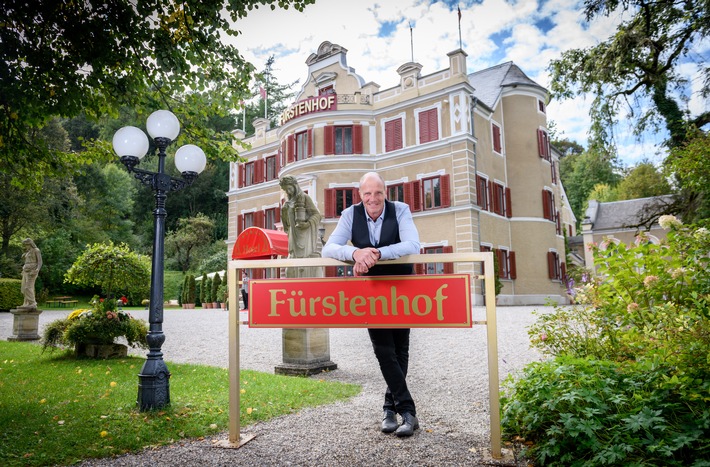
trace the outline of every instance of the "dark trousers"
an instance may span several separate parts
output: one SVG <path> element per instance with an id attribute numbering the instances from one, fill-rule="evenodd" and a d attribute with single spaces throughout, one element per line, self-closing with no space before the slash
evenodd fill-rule
<path id="1" fill-rule="evenodd" d="M 244 308 L 247 309 L 248 309 L 249 305 L 248 304 L 248 293 L 246 290 L 242 289 L 241 291 L 242 297 L 244 304 Z"/>
<path id="2" fill-rule="evenodd" d="M 387 385 L 383 409 L 390 410 L 400 414 L 407 412 L 417 415 L 415 405 L 406 383 L 406 378 L 408 367 L 410 329 L 367 329 L 383 376 Z"/>

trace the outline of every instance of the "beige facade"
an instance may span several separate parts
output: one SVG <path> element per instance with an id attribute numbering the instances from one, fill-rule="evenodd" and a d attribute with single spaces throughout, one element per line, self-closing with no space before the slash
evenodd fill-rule
<path id="1" fill-rule="evenodd" d="M 389 198 L 410 203 L 424 252 L 469 252 L 495 250 L 500 262 L 503 287 L 498 304 L 543 304 L 548 298 L 564 304 L 566 297 L 562 280 L 565 270 L 564 234 L 574 235 L 575 218 L 564 202 L 564 191 L 559 180 L 558 158 L 548 144 L 546 107 L 548 93 L 511 62 L 468 75 L 466 65 L 466 53 L 459 49 L 448 54 L 449 68 L 425 75 L 420 64 L 408 62 L 397 69 L 399 84 L 383 91 L 377 84 L 364 82 L 347 64 L 345 48 L 325 41 L 306 61 L 308 79 L 278 127 L 270 129 L 268 120 L 255 121 L 255 134 L 243 140 L 251 147 L 239 152 L 248 162 L 231 165 L 229 200 L 229 250 L 244 227 L 278 227 L 281 198 L 278 177 L 294 175 L 324 215 L 325 240 L 333 230 L 341 209 L 359 201 L 356 183 L 365 172 L 378 171 L 386 181 Z M 474 280 L 473 292 L 475 304 L 483 303 L 482 284 Z M 472 266 L 458 263 L 455 272 L 471 272 Z M 419 272 L 441 272 L 434 264 Z"/>

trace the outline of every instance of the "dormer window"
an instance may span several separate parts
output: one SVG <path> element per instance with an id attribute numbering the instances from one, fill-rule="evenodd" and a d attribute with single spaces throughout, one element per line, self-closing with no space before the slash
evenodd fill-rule
<path id="1" fill-rule="evenodd" d="M 320 88 L 318 92 L 319 96 L 324 96 L 336 93 L 332 84 L 327 86 Z"/>

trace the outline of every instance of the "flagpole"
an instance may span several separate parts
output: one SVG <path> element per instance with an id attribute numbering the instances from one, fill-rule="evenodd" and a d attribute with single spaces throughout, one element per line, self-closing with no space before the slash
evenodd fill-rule
<path id="1" fill-rule="evenodd" d="M 459 6 L 458 9 L 458 22 L 459 42 L 459 48 L 462 49 L 462 43 L 461 24 L 461 11 Z"/>
<path id="2" fill-rule="evenodd" d="M 411 62 L 414 62 L 413 45 L 413 30 L 411 22 L 409 22 L 410 30 L 410 38 L 411 56 Z"/>

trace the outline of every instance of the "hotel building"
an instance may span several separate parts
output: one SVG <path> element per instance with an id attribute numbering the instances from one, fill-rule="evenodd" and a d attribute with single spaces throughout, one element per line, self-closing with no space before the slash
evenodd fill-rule
<path id="1" fill-rule="evenodd" d="M 325 41 L 306 61 L 308 78 L 291 106 L 281 116 L 279 127 L 271 128 L 266 118 L 254 121 L 255 134 L 244 138 L 249 147 L 239 152 L 248 161 L 231 165 L 229 196 L 229 252 L 243 229 L 253 226 L 276 230 L 280 223 L 280 208 L 284 195 L 278 184 L 279 177 L 293 175 L 322 212 L 326 241 L 343 209 L 359 201 L 358 180 L 367 171 L 378 171 L 385 179 L 388 199 L 408 202 L 420 235 L 422 253 L 495 251 L 503 287 L 497 301 L 501 305 L 544 304 L 549 299 L 559 303 L 567 303 L 563 278 L 565 274 L 565 235 L 574 235 L 575 218 L 568 206 L 560 180 L 558 154 L 550 147 L 546 109 L 549 93 L 511 62 L 468 74 L 465 51 L 459 49 L 448 53 L 449 68 L 423 75 L 421 65 L 410 61 L 397 68 L 398 85 L 386 89 L 365 80 L 347 65 L 346 48 Z M 464 263 L 429 263 L 417 266 L 417 273 L 480 272 L 479 267 Z M 474 304 L 482 304 L 484 300 L 481 280 L 471 282 Z M 327 275 L 348 273 L 328 267 Z"/>

